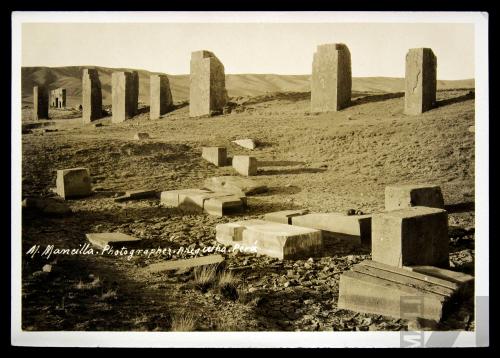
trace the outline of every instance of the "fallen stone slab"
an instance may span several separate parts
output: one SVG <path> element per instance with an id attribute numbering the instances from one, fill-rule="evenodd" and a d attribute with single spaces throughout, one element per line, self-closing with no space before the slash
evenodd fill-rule
<path id="1" fill-rule="evenodd" d="M 143 132 L 139 132 L 134 135 L 134 140 L 143 140 L 150 139 L 150 137 L 148 133 Z"/>
<path id="2" fill-rule="evenodd" d="M 440 186 L 435 185 L 423 184 L 405 184 L 403 185 L 393 185 L 385 187 L 385 210 L 387 211 L 400 209 L 415 206 L 423 206 L 444 209 L 444 201 Z"/>
<path id="3" fill-rule="evenodd" d="M 323 247 L 323 240 L 320 230 L 298 227 L 290 225 L 270 222 L 262 220 L 249 220 L 216 225 L 216 240 L 222 244 L 232 246 L 235 248 L 245 248 L 255 253 L 281 259 L 295 259 L 315 256 L 321 254 Z"/>
<path id="4" fill-rule="evenodd" d="M 246 204 L 246 197 L 243 195 L 235 195 L 231 193 L 217 192 L 201 189 L 184 189 L 180 190 L 165 191 L 161 193 L 160 201 L 161 205 L 168 207 L 175 207 L 187 212 L 202 213 L 218 216 L 223 216 L 242 209 Z"/>
<path id="5" fill-rule="evenodd" d="M 236 176 L 222 176 L 220 177 L 214 177 L 206 179 L 204 183 L 204 188 L 216 192 L 227 192 L 232 193 L 236 195 L 244 195 L 248 196 L 265 192 L 268 190 L 267 186 L 259 184 L 253 180 L 248 178 L 244 178 Z"/>
<path id="6" fill-rule="evenodd" d="M 370 260 L 366 260 L 352 267 L 351 271 L 344 272 L 340 278 L 338 308 L 359 312 L 375 314 L 411 320 L 420 319 L 438 322 L 443 318 L 443 312 L 446 312 L 447 305 L 452 303 L 459 289 L 459 285 L 454 282 L 420 273 L 375 262 Z"/>
<path id="7" fill-rule="evenodd" d="M 287 210 L 275 212 L 268 213 L 264 215 L 264 220 L 267 221 L 279 223 L 292 225 L 292 218 L 296 216 L 300 216 L 309 213 L 309 210 L 305 209 L 300 209 L 302 210 Z"/>
<path id="8" fill-rule="evenodd" d="M 416 206 L 408 208 L 376 214 L 372 218 L 372 260 L 398 267 L 405 266 L 428 265 L 447 268 L 449 264 L 448 218 L 445 210 L 427 207 Z"/>
<path id="9" fill-rule="evenodd" d="M 224 261 L 224 257 L 220 255 L 207 255 L 209 256 L 197 257 L 188 259 L 167 261 L 168 262 L 163 262 L 152 264 L 144 268 L 147 272 L 152 273 L 156 273 L 173 270 L 183 270 L 188 269 L 199 266 L 212 265 L 218 264 Z"/>
<path id="10" fill-rule="evenodd" d="M 249 156 L 235 155 L 232 160 L 232 165 L 235 170 L 240 174 L 246 176 L 252 176 L 257 174 L 258 165 L 257 164 L 257 158 Z"/>
<path id="11" fill-rule="evenodd" d="M 64 199 L 82 197 L 87 196 L 91 194 L 91 183 L 90 176 L 89 172 L 87 168 L 72 168 L 70 169 L 57 170 L 57 178 L 56 180 L 57 194 Z"/>
<path id="12" fill-rule="evenodd" d="M 212 163 L 217 166 L 222 166 L 226 165 L 227 161 L 227 149 L 224 147 L 203 147 L 202 150 L 202 158 Z"/>
<path id="13" fill-rule="evenodd" d="M 130 191 L 126 191 L 125 194 L 114 199 L 115 202 L 122 202 L 130 200 L 136 200 L 149 198 L 154 197 L 158 194 L 155 190 L 132 190 Z"/>
<path id="14" fill-rule="evenodd" d="M 245 148 L 248 149 L 252 150 L 256 148 L 257 146 L 254 140 L 252 139 L 247 138 L 245 139 L 240 139 L 232 141 L 232 143 L 236 143 L 235 144 Z"/>
<path id="15" fill-rule="evenodd" d="M 24 199 L 22 203 L 22 207 L 27 210 L 31 210 L 39 212 L 46 215 L 64 215 L 72 213 L 71 208 L 65 203 L 54 199 L 46 198 L 33 198 L 29 197 Z"/>
<path id="16" fill-rule="evenodd" d="M 370 245 L 371 241 L 371 215 L 347 215 L 340 213 L 312 213 L 308 214 L 292 216 L 291 221 L 293 225 L 317 229 L 322 231 L 325 238 L 334 239 L 353 245 Z"/>
<path id="17" fill-rule="evenodd" d="M 113 233 L 96 233 L 86 234 L 88 241 L 93 245 L 99 248 L 103 249 L 107 246 L 111 247 L 114 245 L 119 246 L 123 246 L 136 243 L 142 240 L 119 232 L 115 232 Z"/>

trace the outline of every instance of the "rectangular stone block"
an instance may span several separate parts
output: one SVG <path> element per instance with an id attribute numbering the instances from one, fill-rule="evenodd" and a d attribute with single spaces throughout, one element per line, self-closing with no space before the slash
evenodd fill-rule
<path id="1" fill-rule="evenodd" d="M 227 161 L 227 149 L 224 147 L 203 147 L 202 150 L 202 158 L 212 163 L 217 166 L 222 166 L 226 165 Z"/>
<path id="2" fill-rule="evenodd" d="M 87 196 L 91 194 L 91 181 L 89 172 L 87 168 L 73 168 L 69 169 L 57 170 L 56 189 L 58 195 L 65 199 L 70 198 L 74 198 Z"/>
<path id="3" fill-rule="evenodd" d="M 114 233 L 98 233 L 86 234 L 87 240 L 92 244 L 102 249 L 108 246 L 113 247 L 121 249 L 123 246 L 127 247 L 127 245 L 134 244 L 142 240 L 119 232 Z"/>
<path id="4" fill-rule="evenodd" d="M 95 69 L 84 69 L 82 77 L 82 118 L 84 123 L 89 123 L 102 117 L 102 96 L 101 83 L 99 79 L 98 71 Z"/>
<path id="5" fill-rule="evenodd" d="M 351 99 L 352 80 L 350 51 L 346 45 L 342 44 L 325 44 L 317 47 L 317 51 L 314 54 L 312 69 L 311 86 L 311 112 L 318 112 L 338 111 L 350 105 Z"/>
<path id="6" fill-rule="evenodd" d="M 235 170 L 241 175 L 248 176 L 252 176 L 257 174 L 258 165 L 255 157 L 239 155 L 235 155 L 232 160 L 232 165 Z"/>
<path id="7" fill-rule="evenodd" d="M 352 270 L 342 274 L 339 283 L 339 293 L 338 308 L 351 310 L 364 313 L 379 314 L 396 318 L 409 319 L 417 318 L 439 322 L 446 311 L 446 306 L 458 292 L 458 287 L 456 283 L 446 280 L 436 278 L 423 274 L 367 260 L 352 267 Z"/>
<path id="8" fill-rule="evenodd" d="M 237 176 L 223 176 L 219 177 L 214 177 L 206 179 L 204 183 L 204 188 L 216 192 L 229 192 L 238 195 L 245 195 L 247 196 L 265 192 L 268 190 L 267 186 L 260 184 L 253 180 L 248 178 L 244 178 Z"/>
<path id="9" fill-rule="evenodd" d="M 154 120 L 160 118 L 160 116 L 168 112 L 173 106 L 173 101 L 170 87 L 168 77 L 165 75 L 150 75 L 150 119 Z"/>
<path id="10" fill-rule="evenodd" d="M 150 273 L 158 273 L 173 270 L 182 270 L 189 269 L 195 267 L 209 265 L 214 265 L 220 263 L 224 261 L 224 257 L 220 255 L 207 255 L 209 256 L 198 257 L 187 259 L 178 260 L 174 260 L 166 262 L 162 262 L 149 265 L 144 270 Z"/>
<path id="11" fill-rule="evenodd" d="M 440 186 L 435 185 L 422 184 L 406 184 L 402 185 L 393 185 L 385 187 L 385 210 L 388 211 L 411 207 L 414 206 L 422 206 L 438 208 L 444 209 L 444 201 Z"/>
<path id="12" fill-rule="evenodd" d="M 255 247 L 257 254 L 261 254 L 280 259 L 292 259 L 303 258 L 313 256 L 320 254 L 323 248 L 323 239 L 319 230 L 312 229 L 277 223 L 269 222 L 261 220 L 249 220 L 226 224 L 220 224 L 216 226 L 216 237 L 217 241 L 225 245 L 238 245 L 251 247 Z"/>
<path id="13" fill-rule="evenodd" d="M 447 211 L 440 209 L 416 206 L 405 209 L 396 210 L 372 215 L 372 260 L 398 267 L 404 266 L 425 265 L 444 267 L 449 267 L 449 244 Z"/>
<path id="14" fill-rule="evenodd" d="M 267 221 L 279 223 L 292 225 L 292 218 L 296 216 L 306 215 L 309 211 L 306 209 L 302 209 L 300 210 L 287 210 L 275 212 L 268 213 L 264 215 L 264 220 Z"/>
<path id="15" fill-rule="evenodd" d="M 49 101 L 47 88 L 44 86 L 33 86 L 33 101 L 34 105 L 33 112 L 33 120 L 36 121 L 42 119 L 49 119 L 49 115 L 48 111 L 49 107 Z"/>
<path id="16" fill-rule="evenodd" d="M 437 64 L 436 58 L 431 48 L 415 48 L 409 50 L 406 56 L 405 83 L 405 102 L 404 113 L 410 115 L 417 115 L 434 108 L 436 104 L 436 96 L 437 80 L 436 78 Z"/>
<path id="17" fill-rule="evenodd" d="M 339 213 L 309 213 L 311 214 L 300 215 L 292 217 L 291 220 L 293 225 L 317 229 L 322 231 L 325 238 L 333 238 L 354 245 L 370 245 L 371 241 L 371 215 L 346 215 Z"/>
<path id="18" fill-rule="evenodd" d="M 185 189 L 181 190 L 175 190 L 162 192 L 160 201 L 162 205 L 170 207 L 176 207 L 184 211 L 189 212 L 201 213 L 204 212 L 211 215 L 222 216 L 241 209 L 246 205 L 246 197 L 222 192 L 215 193 L 208 190 L 200 189 Z"/>
<path id="19" fill-rule="evenodd" d="M 225 86 L 225 78 L 224 67 L 217 57 L 211 52 L 203 50 L 203 51 L 192 52 L 190 66 L 190 83 L 189 112 L 191 117 L 195 117 L 200 116 L 216 114 L 222 114 L 223 108 L 227 101 L 227 94 Z"/>
<path id="20" fill-rule="evenodd" d="M 138 74 L 136 70 L 132 72 L 114 72 L 112 75 L 112 122 L 117 123 L 122 122 L 136 115 L 138 106 Z"/>

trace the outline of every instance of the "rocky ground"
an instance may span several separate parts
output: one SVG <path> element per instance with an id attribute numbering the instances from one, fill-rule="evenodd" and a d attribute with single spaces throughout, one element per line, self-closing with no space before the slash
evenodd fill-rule
<path id="1" fill-rule="evenodd" d="M 22 165 L 22 196 L 50 197 L 55 183 L 55 169 L 85 166 L 90 169 L 94 194 L 88 198 L 67 201 L 74 214 L 62 216 L 47 216 L 24 211 L 22 228 L 23 330 L 219 330 L 224 331 L 287 330 L 407 330 L 407 321 L 337 309 L 339 275 L 354 264 L 371 256 L 369 250 L 329 245 L 324 256 L 294 261 L 284 261 L 240 253 L 223 253 L 226 259 L 218 274 L 230 275 L 232 291 L 215 279 L 200 287 L 193 271 L 150 274 L 143 269 L 149 264 L 167 259 L 163 257 L 97 255 L 93 254 L 39 256 L 26 254 L 31 247 L 79 248 L 86 243 L 85 233 L 117 231 L 141 238 L 140 248 L 199 248 L 215 246 L 215 224 L 259 217 L 270 211 L 298 208 L 319 212 L 345 211 L 352 208 L 369 213 L 384 210 L 384 186 L 397 183 L 438 183 L 442 188 L 449 215 L 451 251 L 450 262 L 453 269 L 474 274 L 474 133 L 468 129 L 474 125 L 474 94 L 468 89 L 438 91 L 439 107 L 422 115 L 410 117 L 403 114 L 403 99 L 400 93 L 354 93 L 352 106 L 340 112 L 321 114 L 309 113 L 309 93 L 277 93 L 253 97 L 231 98 L 236 105 L 232 113 L 209 118 L 188 118 L 188 106 L 182 104 L 159 120 L 150 121 L 145 107 L 136 117 L 122 124 L 111 124 L 109 116 L 96 122 L 104 126 L 83 125 L 75 111 L 51 111 L 52 120 L 32 123 L 29 108 L 23 108 Z M 158 198 L 117 203 L 112 199 L 126 190 L 139 189 L 165 190 L 200 187 L 207 177 L 234 174 L 231 167 L 215 167 L 201 158 L 201 147 L 207 145 L 227 146 L 229 155 L 252 153 L 259 160 L 260 168 L 255 180 L 268 186 L 270 191 L 248 198 L 248 209 L 229 217 L 219 218 L 201 214 L 186 214 L 174 209 L 160 207 Z M 439 328 L 474 330 L 472 302 L 459 302 Z M 260 146 L 251 152 L 230 142 L 240 138 L 254 138 Z M 149 132 L 150 140 L 133 141 L 134 133 Z M 45 264 L 51 264 L 51 272 L 41 271 Z M 191 256 L 179 254 L 168 258 L 173 259 Z"/>

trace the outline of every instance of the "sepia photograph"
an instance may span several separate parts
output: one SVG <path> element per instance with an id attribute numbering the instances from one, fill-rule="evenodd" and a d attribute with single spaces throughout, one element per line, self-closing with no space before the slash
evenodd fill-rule
<path id="1" fill-rule="evenodd" d="M 320 12 L 131 13 L 121 12 L 14 12 L 12 54 L 12 345 L 25 346 L 362 347 L 487 346 L 489 313 L 488 198 L 488 17 L 486 13 Z"/>

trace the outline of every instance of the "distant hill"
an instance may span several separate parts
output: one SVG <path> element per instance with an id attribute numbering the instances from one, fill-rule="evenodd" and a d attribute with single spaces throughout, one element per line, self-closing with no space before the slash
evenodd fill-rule
<path id="1" fill-rule="evenodd" d="M 84 68 L 94 68 L 98 70 L 102 87 L 104 104 L 111 104 L 111 73 L 117 71 L 132 71 L 133 69 L 100 67 L 94 66 L 69 66 L 65 67 L 23 67 L 21 75 L 22 79 L 22 104 L 33 104 L 32 91 L 33 85 L 46 85 L 51 89 L 62 87 L 66 88 L 68 106 L 75 106 L 81 103 L 81 76 Z M 245 74 L 227 74 L 226 79 L 226 86 L 229 96 L 233 97 L 240 96 L 252 96 L 261 95 L 270 92 L 282 92 L 286 91 L 301 92 L 310 92 L 310 75 Z M 389 93 L 404 91 L 404 79 L 387 77 L 355 77 L 353 81 L 353 91 L 362 92 L 385 92 Z M 189 75 L 168 75 L 174 101 L 180 101 L 187 100 L 189 96 Z M 149 76 L 156 72 L 137 70 L 139 74 L 139 101 L 149 104 Z M 474 88 L 474 79 L 452 81 L 438 80 L 438 89 L 465 88 Z"/>

